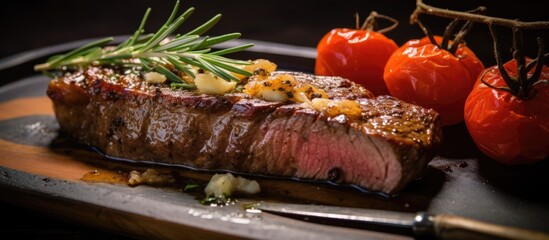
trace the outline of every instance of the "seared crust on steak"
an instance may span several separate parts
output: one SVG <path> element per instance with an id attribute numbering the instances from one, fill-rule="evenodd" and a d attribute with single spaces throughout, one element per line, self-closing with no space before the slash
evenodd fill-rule
<path id="1" fill-rule="evenodd" d="M 233 93 L 215 96 L 200 94 L 190 91 L 174 90 L 164 85 L 147 85 L 138 74 L 124 73 L 120 70 L 108 68 L 91 67 L 81 71 L 69 74 L 51 81 L 48 88 L 48 96 L 52 99 L 56 115 L 62 130 L 84 143 L 96 147 L 109 156 L 135 160 L 187 166 L 200 169 L 225 170 L 246 173 L 292 177 L 316 180 L 327 180 L 359 186 L 372 191 L 378 191 L 390 194 L 399 191 L 410 181 L 420 176 L 433 154 L 433 149 L 440 141 L 440 131 L 439 116 L 435 111 L 406 103 L 389 96 L 373 97 L 370 92 L 346 79 L 335 77 L 322 77 L 302 73 L 284 72 L 295 76 L 297 81 L 306 81 L 326 91 L 329 98 L 352 99 L 359 102 L 362 110 L 361 118 L 351 120 L 344 115 L 328 117 L 302 104 L 263 101 L 241 93 Z"/>

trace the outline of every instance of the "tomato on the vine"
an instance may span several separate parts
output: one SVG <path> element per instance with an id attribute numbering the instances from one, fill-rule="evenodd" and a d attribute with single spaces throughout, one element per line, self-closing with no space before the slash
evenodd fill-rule
<path id="1" fill-rule="evenodd" d="M 375 31 L 372 29 L 359 28 L 361 29 L 337 28 L 327 33 L 319 42 L 317 46 L 317 56 L 315 64 L 315 74 L 329 76 L 340 76 L 348 79 L 360 84 L 369 90 L 375 95 L 385 95 L 389 94 L 383 78 L 383 70 L 385 65 L 391 54 L 399 47 L 394 41 L 388 38 L 381 31 Z"/>
<path id="2" fill-rule="evenodd" d="M 535 84 L 529 91 L 528 97 L 524 99 L 514 95 L 510 92 L 494 88 L 506 87 L 508 87 L 497 66 L 493 66 L 483 72 L 467 99 L 464 110 L 465 122 L 471 136 L 478 148 L 486 155 L 500 162 L 508 164 L 530 163 L 546 159 L 549 155 L 549 84 Z M 502 66 L 511 77 L 517 77 L 517 60 L 512 60 Z M 549 80 L 549 67 L 543 65 L 539 80 Z M 534 68 L 527 74 L 528 78 L 532 76 Z M 526 64 L 530 63 L 532 59 L 526 59 Z M 482 80 L 493 87 L 487 86 Z"/>
<path id="3" fill-rule="evenodd" d="M 442 125 L 452 125 L 463 121 L 463 108 L 467 97 L 472 89 L 477 78 L 484 68 L 483 64 L 466 44 L 460 43 L 454 53 L 439 47 L 443 37 L 435 36 L 436 45 L 432 43 L 428 37 L 417 40 L 410 40 L 393 53 L 386 65 L 384 71 L 384 79 L 390 94 L 402 100 L 435 110 L 441 114 Z"/>

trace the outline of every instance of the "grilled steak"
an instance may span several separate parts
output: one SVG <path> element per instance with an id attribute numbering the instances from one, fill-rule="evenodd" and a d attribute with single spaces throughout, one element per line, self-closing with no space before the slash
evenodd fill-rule
<path id="1" fill-rule="evenodd" d="M 62 130 L 68 133 L 83 143 L 94 146 L 110 156 L 135 160 L 187 166 L 200 169 L 225 170 L 246 173 L 293 177 L 316 180 L 327 180 L 347 184 L 353 184 L 369 190 L 391 194 L 400 190 L 409 182 L 420 175 L 433 155 L 433 148 L 440 140 L 439 115 L 434 111 L 406 103 L 389 96 L 373 97 L 370 92 L 346 79 L 334 77 L 323 77 L 291 72 L 298 81 L 310 81 L 313 85 L 326 91 L 330 98 L 354 99 L 359 101 L 363 113 L 359 119 L 349 119 L 343 115 L 327 117 L 312 109 L 296 104 L 263 101 L 241 93 L 233 93 L 216 96 L 200 94 L 191 91 L 173 90 L 163 85 L 150 85 L 144 82 L 138 74 L 124 73 L 120 70 L 108 68 L 92 67 L 52 80 L 48 88 L 48 96 L 52 99 L 56 115 Z"/>

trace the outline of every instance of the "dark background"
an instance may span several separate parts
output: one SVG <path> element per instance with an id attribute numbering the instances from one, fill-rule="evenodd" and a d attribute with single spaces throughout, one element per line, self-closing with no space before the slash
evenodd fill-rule
<path id="1" fill-rule="evenodd" d="M 231 1 L 213 0 L 182 0 L 181 5 L 181 12 L 191 6 L 196 8 L 195 14 L 181 27 L 181 33 L 206 21 L 218 13 L 222 13 L 223 17 L 218 25 L 209 32 L 210 36 L 233 32 L 242 32 L 242 38 L 269 41 L 304 46 L 315 47 L 320 38 L 333 28 L 340 27 L 355 28 L 354 14 L 359 13 L 363 19 L 373 10 L 400 20 L 400 25 L 394 30 L 386 35 L 400 45 L 409 39 L 424 37 L 417 25 L 410 25 L 408 19 L 415 7 L 415 0 L 347 0 L 299 1 L 293 0 L 271 1 L 249 1 L 235 0 Z M 2 34 L 0 41 L 0 59 L 20 52 L 81 39 L 132 34 L 137 27 L 147 7 L 152 7 L 152 12 L 146 28 L 147 32 L 153 32 L 164 22 L 171 11 L 175 1 L 171 0 L 130 0 L 118 1 L 96 0 L 92 1 L 44 0 L 31 2 L 25 1 L 3 1 L 2 14 L 0 14 L 0 27 Z M 434 6 L 456 10 L 469 10 L 481 5 L 487 6 L 489 16 L 528 21 L 536 21 L 549 20 L 546 1 L 514 1 L 508 2 L 482 0 L 442 1 L 429 0 L 424 2 Z M 465 40 L 487 66 L 494 65 L 494 61 L 491 38 L 487 26 L 478 23 Z M 538 48 L 534 36 L 541 36 L 549 46 L 549 30 L 535 31 L 525 31 L 525 48 L 529 56 L 534 56 Z M 424 22 L 437 34 L 441 34 L 448 22 L 445 18 L 423 16 Z M 511 31 L 500 27 L 500 38 L 510 44 Z"/>
<path id="2" fill-rule="evenodd" d="M 394 30 L 386 35 L 400 45 L 413 38 L 420 38 L 424 36 L 419 27 L 408 23 L 409 17 L 415 7 L 415 0 L 348 0 L 298 1 L 294 0 L 274 1 L 245 1 L 183 0 L 181 12 L 189 7 L 194 6 L 196 10 L 192 17 L 182 26 L 181 33 L 206 21 L 218 13 L 222 13 L 223 17 L 219 24 L 210 31 L 208 35 L 217 35 L 232 32 L 242 32 L 242 38 L 275 42 L 310 47 L 315 47 L 321 37 L 335 27 L 355 28 L 354 14 L 359 13 L 363 19 L 373 10 L 400 20 L 400 25 Z M 108 0 L 80 1 L 58 0 L 43 0 L 41 1 L 2 1 L 0 20 L 0 60 L 18 53 L 35 50 L 44 47 L 83 39 L 130 34 L 136 29 L 147 7 L 151 7 L 152 11 L 146 28 L 147 32 L 153 32 L 164 22 L 171 11 L 175 1 L 153 0 L 130 0 L 118 1 Z M 98 232 L 53 219 L 22 208 L 1 203 L 2 218 L 10 221 L 0 227 L 2 236 L 37 239 L 124 239 L 119 236 Z M 469 10 L 481 5 L 487 6 L 489 16 L 528 21 L 549 21 L 549 16 L 546 1 L 514 1 L 510 3 L 499 1 L 478 0 L 454 1 L 431 1 L 425 2 L 434 6 L 456 10 Z M 478 23 L 466 39 L 469 46 L 488 67 L 495 64 L 491 39 L 487 26 Z M 526 31 L 524 39 L 526 54 L 533 57 L 537 51 L 536 36 L 541 36 L 546 44 L 549 45 L 549 30 Z M 449 20 L 423 15 L 422 20 L 437 34 L 441 34 Z M 504 44 L 505 54 L 504 58 L 508 61 L 511 31 L 503 28 L 499 28 L 500 37 Z M 0 86 L 11 81 L 8 71 L 0 71 Z M 23 74 L 33 74 L 31 67 L 26 67 Z M 311 64 L 307 69 L 313 69 Z"/>

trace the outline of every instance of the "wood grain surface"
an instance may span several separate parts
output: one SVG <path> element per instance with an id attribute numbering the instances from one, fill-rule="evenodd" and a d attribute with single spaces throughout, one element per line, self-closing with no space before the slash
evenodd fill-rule
<path id="1" fill-rule="evenodd" d="M 75 161 L 74 156 L 57 153 L 48 148 L 18 144 L 0 139 L 0 147 L 2 154 L 0 161 L 1 166 L 43 176 L 67 180 L 78 180 L 87 172 L 94 170 L 94 168 L 80 161 Z M 50 100 L 46 97 L 16 99 L 0 104 L 0 120 L 33 115 L 53 115 L 53 112 Z"/>

